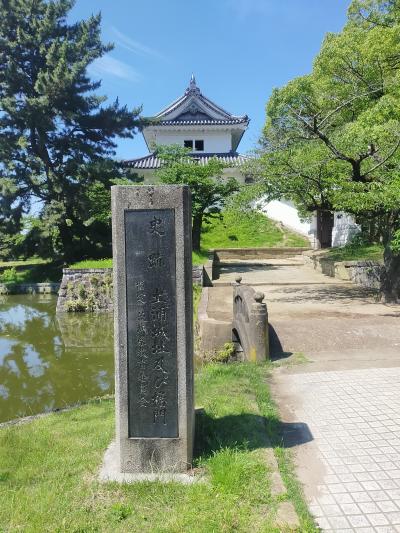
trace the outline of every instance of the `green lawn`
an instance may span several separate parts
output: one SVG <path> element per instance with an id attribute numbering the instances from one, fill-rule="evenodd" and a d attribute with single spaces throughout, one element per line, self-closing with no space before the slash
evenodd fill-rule
<path id="1" fill-rule="evenodd" d="M 383 246 L 378 244 L 366 245 L 354 245 L 350 244 L 343 247 L 330 249 L 327 254 L 327 258 L 337 261 L 375 260 L 383 260 Z"/>
<path id="2" fill-rule="evenodd" d="M 70 268 L 77 269 L 98 268 L 112 268 L 113 264 L 113 260 L 112 259 L 108 259 L 90 260 L 91 259 L 87 260 L 80 261 L 71 265 L 70 264 Z"/>
<path id="3" fill-rule="evenodd" d="M 211 224 L 205 224 L 201 239 L 202 247 L 205 250 L 216 248 L 238 248 L 291 246 L 298 247 L 308 247 L 309 243 L 306 238 L 288 230 L 283 231 L 272 221 L 257 211 L 250 211 L 247 213 L 230 210 L 226 210 L 222 220 L 216 219 L 212 220 Z"/>
<path id="4" fill-rule="evenodd" d="M 112 268 L 113 264 L 113 259 L 101 259 L 99 260 L 86 260 L 80 261 L 69 266 L 73 269 L 98 268 Z M 202 252 L 198 253 L 196 252 L 192 252 L 192 259 L 193 265 L 199 265 L 203 264 L 207 261 L 208 255 L 206 252 Z"/>
<path id="5" fill-rule="evenodd" d="M 57 282 L 61 281 L 62 273 L 62 268 L 61 264 L 48 261 L 37 258 L 33 258 L 25 261 L 18 261 L 0 262 L 0 283 L 4 282 L 15 283 L 27 283 L 52 282 Z"/>
<path id="6" fill-rule="evenodd" d="M 199 252 L 192 251 L 192 261 L 193 265 L 201 265 L 207 262 L 208 258 L 208 251 L 204 250 L 203 250 Z"/>
<path id="7" fill-rule="evenodd" d="M 279 498 L 271 497 L 269 474 L 262 452 L 267 445 L 266 429 L 278 443 L 276 411 L 270 400 L 265 381 L 269 371 L 269 365 L 234 364 L 230 365 L 214 364 L 201 368 L 196 377 L 196 403 L 204 407 L 204 413 L 198 416 L 195 466 L 206 474 L 208 482 L 189 485 L 152 483 L 146 482 L 130 485 L 100 484 L 96 478 L 104 451 L 114 435 L 114 401 L 108 400 L 94 402 L 80 408 L 54 414 L 20 426 L 0 429 L 0 530 L 32 532 L 182 532 L 282 532 L 286 529 L 273 527 Z M 288 490 L 287 498 L 293 501 L 301 520 L 299 531 L 317 531 L 305 506 L 286 451 L 277 447 L 276 452 Z"/>
<path id="8" fill-rule="evenodd" d="M 47 264 L 48 262 L 49 261 L 39 258 L 32 258 L 28 260 L 8 261 L 0 261 L 0 269 L 14 267 L 22 267 Z"/>

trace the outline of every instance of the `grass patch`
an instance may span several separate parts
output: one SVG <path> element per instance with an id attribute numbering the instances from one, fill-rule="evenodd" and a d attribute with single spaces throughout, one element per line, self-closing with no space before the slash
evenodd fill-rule
<path id="1" fill-rule="evenodd" d="M 90 259 L 77 262 L 69 266 L 69 268 L 74 269 L 81 269 L 104 268 L 113 268 L 113 261 L 111 258 L 109 259 L 90 260 Z M 203 264 L 207 261 L 208 257 L 207 252 L 203 251 L 198 253 L 194 251 L 192 254 L 192 259 L 193 265 L 199 265 Z"/>
<path id="2" fill-rule="evenodd" d="M 194 266 L 205 264 L 208 259 L 208 253 L 206 250 L 202 250 L 199 252 L 192 251 L 192 262 Z"/>
<path id="3" fill-rule="evenodd" d="M 307 247 L 310 245 L 307 239 L 293 232 L 281 229 L 272 221 L 262 214 L 256 211 L 240 212 L 233 210 L 224 211 L 222 220 L 217 219 L 213 219 L 210 224 L 205 224 L 201 240 L 203 249 L 224 248 L 274 247 L 282 246 Z"/>
<path id="4" fill-rule="evenodd" d="M 76 269 L 84 269 L 107 268 L 112 268 L 113 266 L 113 261 L 110 257 L 109 259 L 105 259 L 91 260 L 92 259 L 84 260 L 80 261 L 69 266 L 69 268 Z"/>
<path id="5" fill-rule="evenodd" d="M 44 259 L 38 258 L 33 258 L 25 260 L 9 261 L 0 261 L 0 269 L 14 267 L 24 267 L 41 264 L 48 264 L 49 261 Z"/>
<path id="6" fill-rule="evenodd" d="M 60 282 L 62 277 L 62 267 L 60 263 L 56 263 L 38 258 L 34 258 L 24 261 L 16 261 L 0 262 L 0 282 L 9 283 L 29 283 L 52 282 Z"/>
<path id="7" fill-rule="evenodd" d="M 373 244 L 355 245 L 351 243 L 347 245 L 339 248 L 333 248 L 327 252 L 326 257 L 335 261 L 347 261 L 368 260 L 372 260 L 379 261 L 383 260 L 383 253 L 384 249 L 383 245 Z"/>
<path id="8" fill-rule="evenodd" d="M 275 426 L 276 413 L 268 395 L 265 380 L 270 367 L 266 365 L 237 364 L 231 365 L 214 364 L 202 367 L 196 377 L 196 404 L 204 406 L 204 413 L 198 417 L 195 466 L 206 470 L 209 482 L 186 486 L 174 483 L 166 484 L 145 482 L 132 485 L 98 484 L 96 476 L 104 451 L 114 434 L 114 403 L 110 400 L 98 401 L 70 411 L 56 413 L 24 425 L 0 429 L 0 525 L 6 531 L 35 531 L 101 532 L 105 531 L 170 532 L 251 531 L 278 532 L 273 523 L 278 501 L 270 495 L 269 473 L 263 457 L 263 448 L 268 445 L 265 428 Z M 287 470 L 289 496 L 300 509 L 302 495 L 292 488 L 292 473 L 284 458 L 283 465 Z M 304 511 L 300 531 L 317 531 Z"/>

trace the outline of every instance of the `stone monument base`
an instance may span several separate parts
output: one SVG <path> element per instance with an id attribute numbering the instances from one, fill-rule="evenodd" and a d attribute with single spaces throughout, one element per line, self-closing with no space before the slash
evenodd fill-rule
<path id="1" fill-rule="evenodd" d="M 160 472 L 148 473 L 124 473 L 120 472 L 120 460 L 118 447 L 116 441 L 112 441 L 105 453 L 103 461 L 98 478 L 102 482 L 108 482 L 131 483 L 147 481 L 176 482 L 187 484 L 190 484 L 204 480 L 204 477 L 181 473 L 164 473 Z"/>

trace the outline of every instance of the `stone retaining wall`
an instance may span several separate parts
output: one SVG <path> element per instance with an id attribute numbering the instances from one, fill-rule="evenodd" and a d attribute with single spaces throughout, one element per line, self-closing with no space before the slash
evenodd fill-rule
<path id="1" fill-rule="evenodd" d="M 337 269 L 345 270 L 343 276 L 347 276 L 353 282 L 372 289 L 381 289 L 382 281 L 385 268 L 383 264 L 375 261 L 361 261 L 357 262 L 345 262 L 337 266 Z"/>
<path id="2" fill-rule="evenodd" d="M 344 261 L 338 262 L 333 260 L 326 256 L 326 252 L 312 252 L 314 253 L 304 255 L 307 260 L 312 263 L 315 269 L 326 275 L 347 281 L 351 281 L 355 283 L 371 289 L 381 289 L 382 280 L 385 269 L 383 262 L 369 260 L 357 261 Z"/>
<path id="3" fill-rule="evenodd" d="M 284 258 L 293 257 L 297 255 L 301 255 L 303 252 L 311 250 L 310 248 L 290 247 L 284 247 L 276 248 L 270 247 L 272 248 L 227 248 L 210 250 L 210 259 L 213 259 L 215 263 L 222 262 L 226 260 L 238 259 L 242 260 L 263 259 Z"/>
<path id="4" fill-rule="evenodd" d="M 63 278 L 60 286 L 57 304 L 57 312 L 109 312 L 113 311 L 113 291 L 112 268 L 80 269 L 68 269 L 63 269 Z M 193 266 L 193 284 L 203 286 L 203 266 Z"/>
<path id="5" fill-rule="evenodd" d="M 202 265 L 198 265 L 200 266 L 193 266 L 192 268 L 193 284 L 196 285 L 203 286 L 203 284 L 204 270 Z"/>
<path id="6" fill-rule="evenodd" d="M 0 294 L 57 294 L 60 286 L 60 283 L 45 282 L 43 283 L 38 283 L 10 284 L 0 283 Z"/>
<path id="7" fill-rule="evenodd" d="M 112 272 L 113 268 L 100 268 L 96 269 L 63 269 L 63 276 L 59 292 L 57 307 L 57 312 L 85 312 L 102 311 L 109 312 L 113 310 Z"/>

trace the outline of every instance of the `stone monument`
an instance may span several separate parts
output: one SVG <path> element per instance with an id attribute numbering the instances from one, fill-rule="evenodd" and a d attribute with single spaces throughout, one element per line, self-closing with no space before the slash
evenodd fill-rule
<path id="1" fill-rule="evenodd" d="M 116 443 L 113 450 L 106 452 L 104 469 L 108 466 L 108 479 L 130 480 L 142 475 L 146 479 L 153 476 L 187 472 L 192 460 L 194 426 L 193 359 L 192 263 L 191 258 L 191 198 L 188 186 L 167 186 L 112 186 L 112 208 L 115 330 L 116 416 Z M 110 473 L 111 463 L 115 473 Z"/>

